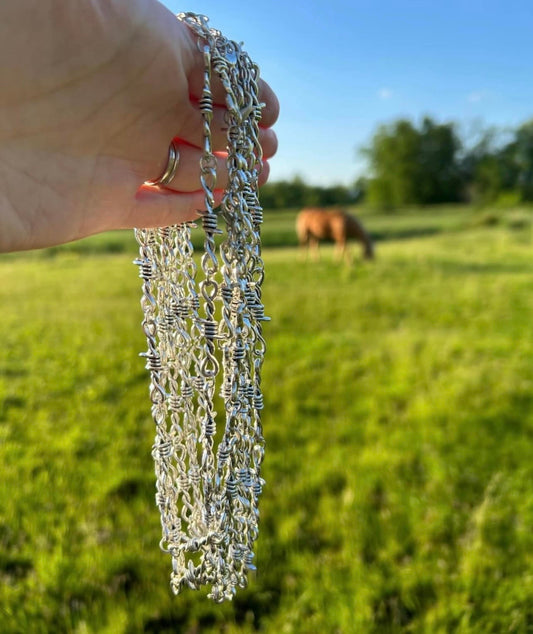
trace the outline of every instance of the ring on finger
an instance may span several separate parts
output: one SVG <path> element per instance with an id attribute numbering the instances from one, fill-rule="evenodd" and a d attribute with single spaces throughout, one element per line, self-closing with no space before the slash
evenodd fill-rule
<path id="1" fill-rule="evenodd" d="M 172 141 L 169 147 L 169 151 L 167 164 L 162 174 L 157 179 L 145 181 L 145 184 L 151 186 L 166 186 L 173 180 L 179 163 L 180 155 L 178 147 L 175 141 Z"/>

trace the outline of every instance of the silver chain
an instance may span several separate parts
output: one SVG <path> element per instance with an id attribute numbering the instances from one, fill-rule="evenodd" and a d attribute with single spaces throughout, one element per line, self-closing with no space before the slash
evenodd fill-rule
<path id="1" fill-rule="evenodd" d="M 159 229 L 135 229 L 140 248 L 138 263 L 142 282 L 143 329 L 147 339 L 146 366 L 150 373 L 150 396 L 156 431 L 153 453 L 156 477 L 156 502 L 161 514 L 162 535 L 161 548 L 172 557 L 171 589 L 177 594 L 185 587 L 211 586 L 208 596 L 218 602 L 232 598 L 237 588 L 247 586 L 247 571 L 255 569 L 253 547 L 258 534 L 258 501 L 264 482 L 259 473 L 263 457 L 261 369 L 265 348 L 261 322 L 266 319 L 260 294 L 264 273 L 260 241 L 262 212 L 257 193 L 262 154 L 258 138 L 258 124 L 263 106 L 258 99 L 259 69 L 239 45 L 208 26 L 208 18 L 187 12 L 176 16 L 197 34 L 204 59 L 204 88 L 199 104 L 204 119 L 204 146 L 199 168 L 206 210 L 202 215 L 204 250 L 198 267 L 191 240 L 193 222 Z M 216 183 L 216 161 L 212 149 L 211 126 L 213 103 L 211 91 L 212 75 L 216 76 L 225 89 L 229 183 L 219 213 L 215 210 L 213 193 Z M 217 240 L 219 216 L 225 221 L 225 238 Z M 217 421 L 216 402 L 223 403 L 224 424 Z"/>

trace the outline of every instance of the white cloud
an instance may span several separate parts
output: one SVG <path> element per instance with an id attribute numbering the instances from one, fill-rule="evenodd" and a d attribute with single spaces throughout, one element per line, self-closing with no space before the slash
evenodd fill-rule
<path id="1" fill-rule="evenodd" d="M 391 98 L 393 96 L 393 92 L 391 89 L 384 87 L 379 90 L 378 93 L 379 98 L 383 100 L 387 100 Z"/>
<path id="2" fill-rule="evenodd" d="M 484 99 L 485 99 L 487 95 L 484 91 L 475 91 L 470 93 L 467 97 L 467 101 L 470 103 L 478 103 Z"/>

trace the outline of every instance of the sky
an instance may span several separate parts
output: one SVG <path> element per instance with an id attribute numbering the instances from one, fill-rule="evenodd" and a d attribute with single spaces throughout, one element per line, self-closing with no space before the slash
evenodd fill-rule
<path id="1" fill-rule="evenodd" d="M 262 76 L 277 93 L 281 106 L 280 117 L 275 127 L 279 141 L 279 151 L 271 161 L 271 181 L 291 179 L 297 175 L 314 185 L 352 184 L 365 170 L 366 165 L 359 149 L 369 144 L 377 126 L 405 116 L 417 123 L 426 114 L 440 122 L 457 121 L 464 138 L 471 139 L 482 127 L 510 128 L 533 117 L 533 0 L 338 0 L 320 1 L 276 0 L 188 0 L 186 6 L 175 0 L 164 0 L 164 4 L 174 12 L 191 11 L 208 15 L 211 25 L 231 39 L 244 43 L 244 48 L 260 66 Z"/>

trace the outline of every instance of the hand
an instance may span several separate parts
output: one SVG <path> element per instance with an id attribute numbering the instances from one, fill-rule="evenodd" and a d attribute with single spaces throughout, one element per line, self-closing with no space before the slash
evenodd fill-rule
<path id="1" fill-rule="evenodd" d="M 0 239 L 0 251 L 27 249 L 59 244 L 110 229 L 163 226 L 194 219 L 204 203 L 198 174 L 202 140 L 202 118 L 195 100 L 201 95 L 203 63 L 194 34 L 157 0 L 2 0 L 0 7 Z M 275 154 L 278 139 L 270 128 L 280 111 L 276 97 L 265 81 L 260 83 L 260 100 L 266 103 L 260 125 L 260 139 L 265 159 Z M 174 180 L 164 189 L 142 186 L 145 181 L 159 177 L 167 162 L 169 144 L 173 138 L 180 138 L 180 162 Z M 213 148 L 221 153 L 225 148 L 224 107 L 215 107 L 213 125 Z M 224 158 L 220 156 L 217 172 L 217 187 L 224 187 L 227 175 Z M 223 87 L 214 85 L 214 102 L 224 103 Z M 265 160 L 260 183 L 268 178 L 268 164 Z"/>

